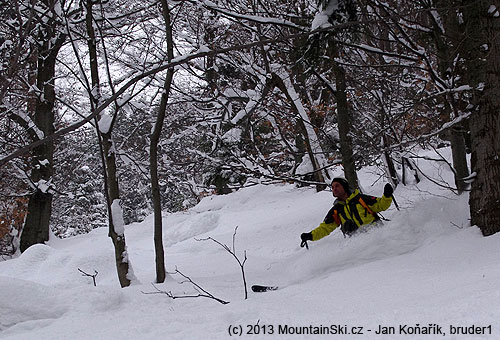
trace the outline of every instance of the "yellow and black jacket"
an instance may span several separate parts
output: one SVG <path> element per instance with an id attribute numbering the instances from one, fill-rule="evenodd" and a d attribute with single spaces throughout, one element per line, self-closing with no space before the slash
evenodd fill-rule
<path id="1" fill-rule="evenodd" d="M 361 194 L 358 189 L 353 192 L 346 201 L 341 201 L 337 200 L 334 205 L 330 210 L 322 223 L 315 229 L 311 231 L 313 241 L 318 240 L 328 235 L 341 225 L 343 226 L 352 225 L 355 230 L 362 226 L 379 220 L 378 212 L 383 211 L 389 208 L 392 202 L 392 197 L 377 197 Z M 352 230 L 343 228 L 343 232 L 348 234 L 354 231 Z"/>

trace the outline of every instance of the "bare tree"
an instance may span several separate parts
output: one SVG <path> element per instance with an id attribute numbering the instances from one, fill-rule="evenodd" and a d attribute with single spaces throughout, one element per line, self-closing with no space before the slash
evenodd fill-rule
<path id="1" fill-rule="evenodd" d="M 120 286 L 125 287 L 129 286 L 132 278 L 131 271 L 131 267 L 128 256 L 124 231 L 124 225 L 122 208 L 120 205 L 120 196 L 117 172 L 116 149 L 114 145 L 112 134 L 114 125 L 116 121 L 118 110 L 115 110 L 113 118 L 102 112 L 94 118 L 95 123 L 103 166 L 104 186 L 108 212 L 109 230 L 109 235 L 112 240 L 115 251 L 115 260 Z M 94 17 L 94 1 L 88 0 L 86 3 L 86 28 L 88 37 L 87 41 L 89 53 L 89 61 L 91 77 L 91 82 L 88 93 L 91 101 L 91 110 L 94 111 L 101 103 L 101 81 L 99 77 L 99 61 L 97 47 L 97 39 L 94 27 L 99 24 Z M 101 36 L 101 40 L 104 45 L 104 37 Z"/>
<path id="2" fill-rule="evenodd" d="M 331 33 L 319 34 L 313 37 L 315 45 L 320 46 L 324 50 L 323 54 L 328 58 L 328 65 L 332 71 L 329 76 L 328 83 L 335 83 L 335 88 L 330 85 L 326 87 L 333 92 L 336 100 L 336 112 L 342 161 L 345 177 L 353 188 L 359 187 L 354 157 L 353 144 L 351 131 L 354 125 L 353 112 L 348 102 L 347 93 L 347 84 L 346 69 L 341 63 L 339 58 L 340 54 L 340 46 L 337 41 L 341 39 L 338 32 L 335 31 Z M 355 1 L 347 0 L 318 0 L 320 12 L 316 16 L 327 16 L 330 24 L 336 24 L 348 21 L 354 21 L 356 17 L 355 12 Z M 349 40 L 353 38 L 348 34 L 344 34 L 343 39 Z"/>
<path id="3" fill-rule="evenodd" d="M 164 282 L 166 276 L 163 244 L 162 235 L 162 216 L 161 199 L 158 175 L 158 147 L 165 118 L 174 72 L 174 68 L 169 68 L 165 78 L 162 91 L 160 104 L 154 127 L 152 131 L 150 143 L 150 164 L 151 186 L 154 211 L 154 235 L 156 271 L 156 282 L 160 283 Z M 174 46 L 173 41 L 171 16 L 169 6 L 166 0 L 161 0 L 162 10 L 162 14 L 164 22 L 166 38 L 167 50 L 166 61 L 171 62 L 174 56 Z"/>

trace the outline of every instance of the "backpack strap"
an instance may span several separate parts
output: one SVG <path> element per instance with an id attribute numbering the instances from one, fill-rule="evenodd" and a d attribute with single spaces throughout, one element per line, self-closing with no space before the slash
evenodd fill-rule
<path id="1" fill-rule="evenodd" d="M 336 221 L 340 226 L 341 222 L 340 216 L 342 216 L 344 220 L 349 220 L 349 218 L 346 213 L 345 209 L 347 205 L 347 204 L 338 203 L 333 207 L 335 208 L 338 220 L 339 221 Z"/>
<path id="2" fill-rule="evenodd" d="M 377 213 L 374 212 L 366 203 L 360 195 L 358 199 L 358 200 L 361 206 L 369 213 L 374 216 L 375 220 L 379 220 L 380 218 Z"/>
<path id="3" fill-rule="evenodd" d="M 341 221 L 339 216 L 338 215 L 338 211 L 339 210 L 335 209 L 333 211 L 333 218 L 336 224 L 341 225 Z"/>
<path id="4" fill-rule="evenodd" d="M 341 224 L 341 220 L 339 216 L 339 209 L 341 209 L 338 204 L 335 204 L 328 212 L 324 220 L 325 223 L 329 224 L 334 222 L 339 225 Z"/>
<path id="5" fill-rule="evenodd" d="M 370 204 L 372 204 L 376 203 L 376 197 L 365 195 L 361 195 L 359 198 L 359 203 L 364 207 L 366 211 L 374 216 L 375 220 L 375 221 L 382 220 L 386 221 L 390 221 L 389 219 L 385 218 L 382 214 L 374 212 L 368 205 L 365 201 L 366 199 L 369 202 L 373 201 L 374 202 Z M 363 196 L 364 198 L 360 197 Z"/>

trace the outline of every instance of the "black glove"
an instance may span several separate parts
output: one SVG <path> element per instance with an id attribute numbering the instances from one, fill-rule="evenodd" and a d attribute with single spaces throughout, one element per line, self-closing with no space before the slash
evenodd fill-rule
<path id="1" fill-rule="evenodd" d="M 312 233 L 308 232 L 310 233 L 303 233 L 301 234 L 301 238 L 302 242 L 311 241 L 312 241 Z"/>
<path id="2" fill-rule="evenodd" d="M 301 247 L 305 247 L 304 246 L 308 249 L 309 249 L 307 242 L 308 241 L 312 241 L 312 235 L 309 231 L 309 233 L 302 233 L 301 236 Z"/>
<path id="3" fill-rule="evenodd" d="M 382 194 L 386 197 L 391 197 L 394 191 L 392 187 L 389 183 L 387 183 L 384 188 L 384 193 Z"/>

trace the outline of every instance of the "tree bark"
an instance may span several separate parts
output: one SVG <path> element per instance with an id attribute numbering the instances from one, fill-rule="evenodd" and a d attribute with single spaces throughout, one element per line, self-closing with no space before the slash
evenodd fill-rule
<path id="1" fill-rule="evenodd" d="M 156 275 L 156 282 L 160 283 L 164 282 L 166 275 L 164 253 L 163 242 L 161 200 L 158 175 L 158 145 L 161 135 L 162 128 L 164 123 L 170 90 L 174 73 L 174 68 L 169 68 L 164 82 L 158 114 L 154 128 L 151 135 L 150 146 L 150 166 L 151 184 L 154 213 L 154 237 L 155 253 Z M 161 0 L 163 17 L 165 26 L 167 43 L 167 63 L 173 59 L 173 40 L 169 6 L 166 0 Z"/>
<path id="2" fill-rule="evenodd" d="M 61 25 L 54 8 L 57 4 L 49 2 L 43 3 L 48 9 L 46 14 L 47 18 L 39 25 L 37 47 L 37 69 L 36 86 L 38 90 L 33 117 L 33 121 L 37 129 L 42 132 L 43 136 L 39 136 L 35 133 L 29 133 L 35 140 L 51 135 L 54 131 L 55 103 L 56 98 L 55 89 L 56 58 L 67 36 L 60 32 Z M 46 242 L 49 238 L 50 219 L 52 208 L 52 194 L 50 189 L 54 168 L 53 162 L 54 158 L 54 145 L 53 140 L 34 148 L 32 155 L 32 165 L 31 180 L 35 187 L 35 192 L 29 197 L 28 210 L 20 242 L 20 250 L 24 251 L 33 244 Z"/>
<path id="3" fill-rule="evenodd" d="M 472 142 L 471 146 L 472 152 L 471 163 L 475 178 L 472 184 L 469 201 L 471 218 L 471 224 L 478 226 L 485 237 L 500 231 L 500 215 L 498 211 L 500 204 L 500 137 L 500 77 L 500 22 L 494 13 L 488 12 L 491 7 L 491 1 L 481 0 L 472 3 L 462 0 L 465 30 L 464 45 L 466 49 L 465 54 L 470 85 L 474 87 L 473 103 L 476 107 L 470 121 L 471 135 Z M 496 9 L 498 16 L 498 5 Z"/>
<path id="4" fill-rule="evenodd" d="M 342 162 L 346 179 L 352 188 L 357 188 L 359 187 L 353 154 L 352 141 L 350 134 L 350 130 L 352 125 L 349 110 L 347 99 L 347 90 L 345 70 L 333 60 L 332 62 L 332 69 L 334 73 L 336 84 L 336 93 L 335 93 L 337 104 L 337 117 L 339 133 Z"/>
<path id="5" fill-rule="evenodd" d="M 460 72 L 460 69 L 454 67 L 453 63 L 457 56 L 458 48 L 461 38 L 457 33 L 460 32 L 457 14 L 452 4 L 452 0 L 437 0 L 435 6 L 439 15 L 441 26 L 431 14 L 427 15 L 433 24 L 432 36 L 436 47 L 439 76 L 443 79 L 449 81 L 454 77 L 460 76 L 463 79 L 463 74 L 456 75 L 452 70 L 457 69 L 455 72 Z M 463 193 L 469 186 L 464 180 L 469 174 L 469 170 L 466 155 L 465 134 L 463 126 L 459 125 L 451 128 L 448 135 L 451 145 L 453 166 L 456 186 L 459 194 Z M 447 117 L 451 122 L 458 114 L 457 105 L 453 94 L 447 94 L 444 99 L 444 104 L 441 110 L 442 117 Z"/>
<path id="6" fill-rule="evenodd" d="M 466 191 L 468 187 L 468 185 L 465 180 L 469 175 L 469 170 L 466 157 L 466 146 L 463 129 L 458 125 L 450 129 L 450 139 L 451 145 L 453 166 L 455 174 L 455 184 L 457 188 L 458 193 L 460 194 Z"/>
<path id="7" fill-rule="evenodd" d="M 384 149 L 382 156 L 384 161 L 387 176 L 390 183 L 393 187 L 394 188 L 396 188 L 399 183 L 399 180 L 394 162 L 389 151 L 386 149 L 388 145 L 387 138 L 388 137 L 384 134 L 382 137 L 382 145 Z M 404 162 L 403 164 L 403 174 L 404 172 Z M 403 180 L 403 185 L 407 185 L 405 184 Z"/>
<path id="8" fill-rule="evenodd" d="M 43 243 L 49 240 L 49 223 L 51 214 L 53 194 L 45 193 L 36 189 L 35 193 L 30 196 L 28 206 L 28 210 L 23 230 L 20 241 L 20 250 L 23 252 L 32 245 L 39 243 Z"/>
<path id="9" fill-rule="evenodd" d="M 96 117 L 95 121 L 97 133 L 100 145 L 101 158 L 103 163 L 103 172 L 105 192 L 107 204 L 109 229 L 108 235 L 112 240 L 115 252 L 115 261 L 117 269 L 117 274 L 121 287 L 128 287 L 131 282 L 131 267 L 128 259 L 125 235 L 123 230 L 121 208 L 119 204 L 120 197 L 116 163 L 116 156 L 113 144 L 112 133 L 113 125 L 112 123 L 106 131 L 101 131 Z M 87 0 L 86 5 L 86 25 L 88 37 L 87 42 L 89 53 L 89 59 L 91 74 L 91 88 L 89 93 L 91 104 L 91 109 L 94 111 L 100 104 L 101 97 L 100 90 L 99 68 L 97 56 L 97 41 L 94 28 L 93 7 L 94 3 L 93 0 Z M 102 118 L 102 113 L 98 116 Z"/>

